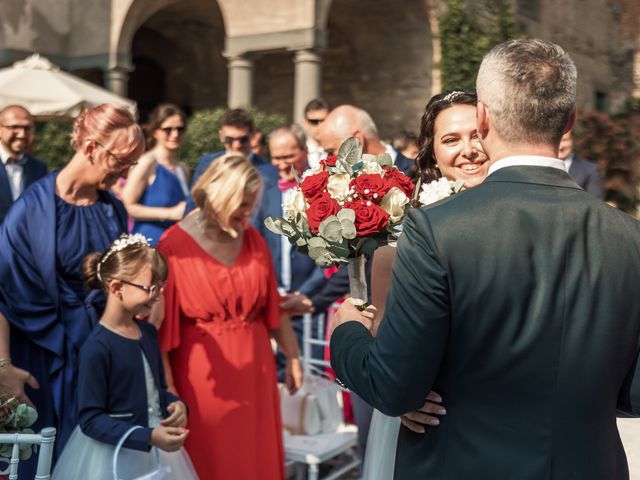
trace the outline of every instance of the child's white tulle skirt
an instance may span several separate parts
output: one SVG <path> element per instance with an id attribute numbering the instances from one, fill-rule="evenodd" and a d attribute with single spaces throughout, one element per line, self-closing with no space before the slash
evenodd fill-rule
<path id="1" fill-rule="evenodd" d="M 85 435 L 80 428 L 76 427 L 55 466 L 52 476 L 52 480 L 90 479 L 95 480 L 114 480 L 112 465 L 115 446 L 98 441 Z M 144 476 L 157 470 L 156 457 L 154 451 L 146 452 L 123 448 L 119 451 L 117 470 L 117 479 L 129 480 Z M 163 476 L 151 477 L 166 480 L 199 480 L 197 475 L 185 448 L 175 452 L 165 452 L 159 449 L 160 465 L 170 467 L 170 471 Z"/>

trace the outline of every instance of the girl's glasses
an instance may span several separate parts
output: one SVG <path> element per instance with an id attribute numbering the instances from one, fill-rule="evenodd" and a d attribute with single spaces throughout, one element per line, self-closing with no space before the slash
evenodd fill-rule
<path id="1" fill-rule="evenodd" d="M 123 283 L 140 289 L 148 293 L 149 297 L 152 298 L 163 291 L 165 285 L 161 284 L 160 285 L 156 284 L 149 286 L 142 285 L 131 282 L 123 279 L 118 279 Z"/>

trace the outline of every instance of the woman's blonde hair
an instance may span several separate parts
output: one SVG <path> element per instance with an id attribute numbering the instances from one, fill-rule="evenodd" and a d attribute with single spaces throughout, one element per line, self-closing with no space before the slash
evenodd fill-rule
<path id="1" fill-rule="evenodd" d="M 207 218 L 214 218 L 219 227 L 233 237 L 236 238 L 240 232 L 236 232 L 230 225 L 230 216 L 241 206 L 245 196 L 259 193 L 262 186 L 262 179 L 257 169 L 241 154 L 229 153 L 215 159 L 200 177 L 193 188 L 192 195 L 195 204 Z"/>

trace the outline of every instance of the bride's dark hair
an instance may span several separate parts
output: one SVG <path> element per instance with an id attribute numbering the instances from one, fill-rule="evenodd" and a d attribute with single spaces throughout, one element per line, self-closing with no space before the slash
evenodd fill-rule
<path id="1" fill-rule="evenodd" d="M 471 90 L 454 90 L 456 89 L 443 92 L 432 97 L 426 106 L 421 119 L 420 131 L 417 143 L 419 151 L 414 164 L 409 174 L 415 184 L 420 179 L 422 184 L 430 182 L 441 177 L 440 173 L 436 166 L 436 161 L 434 153 L 434 130 L 436 118 L 440 112 L 452 106 L 460 104 L 469 105 L 477 105 L 477 95 L 475 91 Z"/>

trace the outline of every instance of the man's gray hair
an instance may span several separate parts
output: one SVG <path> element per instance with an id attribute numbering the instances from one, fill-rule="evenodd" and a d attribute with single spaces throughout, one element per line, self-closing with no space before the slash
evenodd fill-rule
<path id="1" fill-rule="evenodd" d="M 301 149 L 306 149 L 306 141 L 307 139 L 303 128 L 295 123 L 293 125 L 280 127 L 272 131 L 268 136 L 268 141 L 276 137 L 284 135 L 288 135 L 292 136 L 295 140 L 297 146 Z"/>
<path id="2" fill-rule="evenodd" d="M 569 55 L 558 45 L 540 40 L 510 40 L 498 45 L 485 55 L 479 70 L 476 84 L 479 101 L 486 105 L 497 133 L 507 142 L 533 144 L 537 143 L 558 144 L 566 128 L 575 107 L 576 99 L 577 70 Z"/>
<path id="3" fill-rule="evenodd" d="M 379 137 L 378 130 L 376 125 L 369 113 L 362 109 L 358 109 L 357 114 L 358 128 L 367 139 L 378 139 Z"/>

